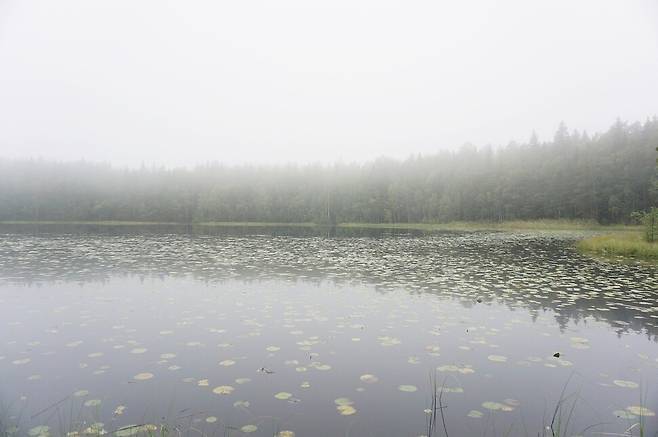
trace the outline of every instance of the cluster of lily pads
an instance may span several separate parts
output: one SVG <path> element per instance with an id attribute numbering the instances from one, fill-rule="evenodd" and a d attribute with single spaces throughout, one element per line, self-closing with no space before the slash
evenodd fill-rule
<path id="1" fill-rule="evenodd" d="M 629 264 L 609 264 L 579 256 L 571 246 L 580 233 L 478 233 L 433 233 L 420 237 L 359 238 L 283 237 L 231 235 L 216 236 L 200 235 L 193 237 L 176 234 L 118 235 L 0 234 L 0 282 L 31 283 L 65 280 L 76 281 L 103 281 L 115 275 L 141 275 L 193 276 L 206 281 L 221 281 L 229 279 L 264 279 L 350 282 L 358 281 L 390 289 L 403 287 L 413 292 L 428 291 L 473 302 L 478 299 L 485 303 L 494 300 L 538 310 L 555 309 L 563 318 L 577 320 L 590 315 L 606 320 L 621 331 L 631 329 L 648 331 L 655 336 L 658 332 L 658 316 L 654 290 L 658 289 L 658 267 Z"/>

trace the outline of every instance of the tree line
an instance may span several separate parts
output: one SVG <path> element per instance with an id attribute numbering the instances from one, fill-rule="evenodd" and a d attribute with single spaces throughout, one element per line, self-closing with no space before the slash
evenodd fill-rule
<path id="1" fill-rule="evenodd" d="M 534 135 L 525 143 L 511 143 L 504 147 L 477 147 L 467 144 L 458 149 L 424 156 L 416 155 L 402 161 L 383 158 L 361 164 L 260 166 L 228 166 L 212 163 L 192 168 L 160 168 L 120 169 L 107 164 L 84 162 L 57 162 L 42 160 L 0 160 L 0 220 L 47 220 L 80 221 L 113 220 L 177 222 L 237 221 L 335 223 L 340 222 L 402 223 L 407 222 L 442 222 L 462 220 L 495 221 L 551 218 L 592 219 L 605 224 L 629 221 L 632 212 L 646 210 L 657 205 L 656 150 L 658 143 L 658 117 L 642 123 L 626 123 L 619 120 L 605 132 L 592 135 L 569 130 L 562 123 L 551 141 L 541 142 Z"/>

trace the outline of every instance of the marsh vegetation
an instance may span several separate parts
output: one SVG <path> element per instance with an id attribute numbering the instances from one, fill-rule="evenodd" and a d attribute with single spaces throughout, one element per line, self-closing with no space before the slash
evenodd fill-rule
<path id="1" fill-rule="evenodd" d="M 614 232 L 583 239 L 577 243 L 578 248 L 584 252 L 609 257 L 613 257 L 632 258 L 646 260 L 658 260 L 658 243 L 646 241 L 641 232 Z"/>

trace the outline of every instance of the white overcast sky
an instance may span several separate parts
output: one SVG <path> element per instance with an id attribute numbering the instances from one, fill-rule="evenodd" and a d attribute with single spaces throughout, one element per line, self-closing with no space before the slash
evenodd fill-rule
<path id="1" fill-rule="evenodd" d="M 526 140 L 534 128 L 542 139 L 549 140 L 562 119 L 569 127 L 591 132 L 604 130 L 618 118 L 634 122 L 658 114 L 658 0 L 443 1 L 387 0 L 236 0 L 232 1 L 162 0 L 0 0 L 0 157 L 108 161 L 121 165 L 157 164 L 186 165 L 215 160 L 230 163 L 258 163 L 360 161 L 382 156 L 404 157 L 412 153 L 427 153 L 465 143 L 501 145 L 513 140 Z"/>

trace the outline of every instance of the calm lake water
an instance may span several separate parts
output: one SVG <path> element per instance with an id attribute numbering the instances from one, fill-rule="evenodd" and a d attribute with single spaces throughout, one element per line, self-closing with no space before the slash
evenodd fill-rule
<path id="1" fill-rule="evenodd" d="M 117 430 L 129 425 L 166 423 L 178 435 L 285 436 L 353 436 L 427 436 L 433 379 L 442 390 L 442 410 L 449 436 L 551 435 L 548 427 L 559 404 L 553 428 L 561 424 L 563 435 L 600 435 L 630 431 L 639 436 L 639 421 L 648 436 L 658 432 L 658 267 L 634 264 L 614 264 L 582 257 L 572 247 L 575 233 L 415 233 L 366 230 L 169 228 L 0 227 L 0 425 L 20 435 L 58 435 L 73 430 Z M 119 430 L 118 435 L 132 435 L 146 427 Z M 434 435 L 444 435 L 441 415 Z"/>

